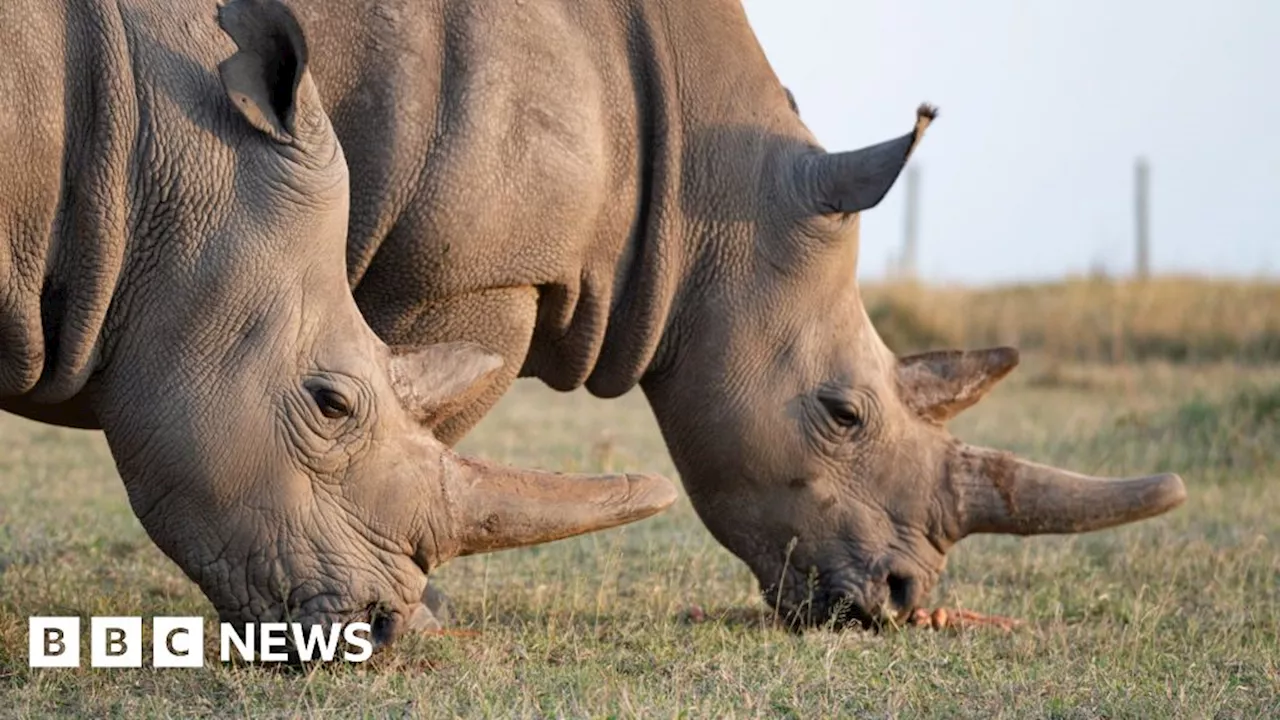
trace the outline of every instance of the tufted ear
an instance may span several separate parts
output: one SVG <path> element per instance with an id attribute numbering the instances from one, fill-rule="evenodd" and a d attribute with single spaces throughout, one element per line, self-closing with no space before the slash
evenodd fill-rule
<path id="1" fill-rule="evenodd" d="M 1017 349 L 1002 347 L 975 351 L 937 351 L 900 358 L 897 369 L 898 388 L 903 401 L 923 419 L 938 423 L 948 420 L 979 401 L 998 381 L 1010 373 L 1020 361 Z"/>
<path id="2" fill-rule="evenodd" d="M 488 350 L 479 344 L 467 342 L 451 342 L 429 345 L 421 348 L 400 346 L 392 349 L 391 370 L 392 384 L 403 406 L 423 424 L 432 427 L 455 414 L 477 398 L 489 386 L 494 374 L 504 363 L 502 356 Z"/>
<path id="3" fill-rule="evenodd" d="M 230 0 L 218 10 L 218 23 L 240 50 L 218 66 L 223 85 L 232 103 L 251 125 L 280 143 L 292 144 L 309 119 L 324 114 L 319 95 L 307 69 L 308 49 L 304 34 L 294 14 L 278 0 Z"/>
<path id="4" fill-rule="evenodd" d="M 820 214 L 855 213 L 874 207 L 884 198 L 905 166 L 912 152 L 922 138 L 926 128 L 937 115 L 937 109 L 923 103 L 918 109 L 915 127 L 911 132 L 898 138 L 854 151 L 820 155 L 804 168 L 813 195 L 810 199 L 815 212 Z"/>

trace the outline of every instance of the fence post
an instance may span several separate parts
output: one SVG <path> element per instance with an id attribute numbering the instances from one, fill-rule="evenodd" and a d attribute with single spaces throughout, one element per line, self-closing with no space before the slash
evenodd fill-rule
<path id="1" fill-rule="evenodd" d="M 905 171 L 905 182 L 906 188 L 903 247 L 900 259 L 900 274 L 909 281 L 915 281 L 917 277 L 918 265 L 918 222 L 919 202 L 918 195 L 919 175 L 918 168 L 914 165 L 909 165 Z"/>
<path id="2" fill-rule="evenodd" d="M 1135 275 L 1138 280 L 1145 280 L 1149 277 L 1150 271 L 1149 222 L 1149 166 L 1146 159 L 1142 157 L 1138 157 L 1135 163 L 1134 185 L 1135 217 L 1135 240 L 1136 244 Z"/>

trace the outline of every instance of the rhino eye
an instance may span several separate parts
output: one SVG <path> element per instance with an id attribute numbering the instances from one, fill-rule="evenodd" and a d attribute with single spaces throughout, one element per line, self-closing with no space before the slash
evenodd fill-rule
<path id="1" fill-rule="evenodd" d="M 313 399 L 322 415 L 331 419 L 337 419 L 350 416 L 351 410 L 349 402 L 338 391 L 325 387 L 313 388 L 311 392 Z"/>
<path id="2" fill-rule="evenodd" d="M 847 400 L 830 396 L 819 396 L 824 408 L 834 422 L 841 427 L 853 429 L 863 426 L 863 419 L 857 408 Z"/>

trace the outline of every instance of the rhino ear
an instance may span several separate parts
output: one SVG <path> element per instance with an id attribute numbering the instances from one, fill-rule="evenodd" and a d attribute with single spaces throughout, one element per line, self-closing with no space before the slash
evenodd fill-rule
<path id="1" fill-rule="evenodd" d="M 1001 347 L 974 351 L 937 351 L 900 358 L 897 369 L 897 380 L 900 394 L 906 404 L 923 419 L 940 424 L 979 401 L 998 381 L 1010 373 L 1019 362 L 1019 353 L 1015 348 Z"/>
<path id="2" fill-rule="evenodd" d="M 218 66 L 223 85 L 234 106 L 255 128 L 281 143 L 291 144 L 298 134 L 300 118 L 310 118 L 322 112 L 318 93 L 307 70 L 308 50 L 304 33 L 293 13 L 278 0 L 230 0 L 218 10 L 218 23 L 240 50 Z"/>
<path id="3" fill-rule="evenodd" d="M 450 417 L 476 399 L 488 387 L 494 375 L 504 364 L 502 356 L 488 350 L 479 344 L 467 342 L 449 342 L 420 347 L 393 347 L 390 369 L 393 387 L 405 408 L 422 423 L 431 427 Z"/>
<path id="4" fill-rule="evenodd" d="M 918 109 L 915 127 L 909 134 L 879 144 L 848 152 L 820 155 L 804 171 L 808 176 L 807 186 L 811 188 L 813 208 L 818 214 L 855 213 L 874 207 L 884 198 L 900 174 L 931 121 L 937 117 L 937 108 L 923 103 Z"/>

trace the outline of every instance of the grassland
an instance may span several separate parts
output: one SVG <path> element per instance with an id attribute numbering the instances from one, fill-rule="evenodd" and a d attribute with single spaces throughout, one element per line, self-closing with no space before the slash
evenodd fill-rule
<path id="1" fill-rule="evenodd" d="M 1280 362 L 1280 282 L 1161 277 L 1144 282 L 1119 282 L 1103 278 L 1078 278 L 1050 284 L 1029 284 L 979 289 L 919 285 L 908 283 L 869 286 L 862 290 L 872 319 L 890 346 L 901 352 L 940 346 L 969 346 L 1012 345 L 1061 359 L 1109 363 L 1158 359 L 1180 362 L 1231 361 L 1249 363 Z"/>
<path id="2" fill-rule="evenodd" d="M 992 396 L 953 424 L 958 435 L 1087 472 L 1121 474 L 1174 469 L 1187 479 L 1191 498 L 1180 511 L 1139 525 L 1077 537 L 970 538 L 955 550 L 934 602 L 1023 618 L 1028 624 L 1018 632 L 789 633 L 769 627 L 747 569 L 711 539 L 683 498 L 669 513 L 633 526 L 534 549 L 456 560 L 436 578 L 453 597 L 456 622 L 479 636 L 414 638 L 367 664 L 298 672 L 213 666 L 200 670 L 29 670 L 26 666 L 26 621 L 31 614 L 209 615 L 212 609 L 194 587 L 155 549 L 134 519 L 101 437 L 0 416 L 0 717 L 300 716 L 305 717 L 1056 717 L 1280 717 L 1280 365 L 1247 354 L 1190 363 L 1151 359 L 1082 363 L 1061 339 L 1056 354 L 1042 344 Z M 521 383 L 463 444 L 464 451 L 542 468 L 673 470 L 641 395 L 605 402 Z M 1260 311 L 1246 304 L 1207 323 L 1219 336 L 1264 337 L 1280 314 L 1254 319 L 1256 330 L 1226 321 Z M 1082 320 L 1073 326 L 1076 339 L 1104 335 Z M 1124 317 L 1129 329 L 1157 326 L 1134 312 Z M 705 609 L 706 621 L 691 624 L 684 610 L 695 605 Z M 941 326 L 955 302 L 922 319 Z M 960 341 L 982 333 L 973 315 Z M 1208 348 L 1217 341 L 1196 336 L 1188 344 Z M 1047 305 L 1016 301 L 1039 312 Z"/>

